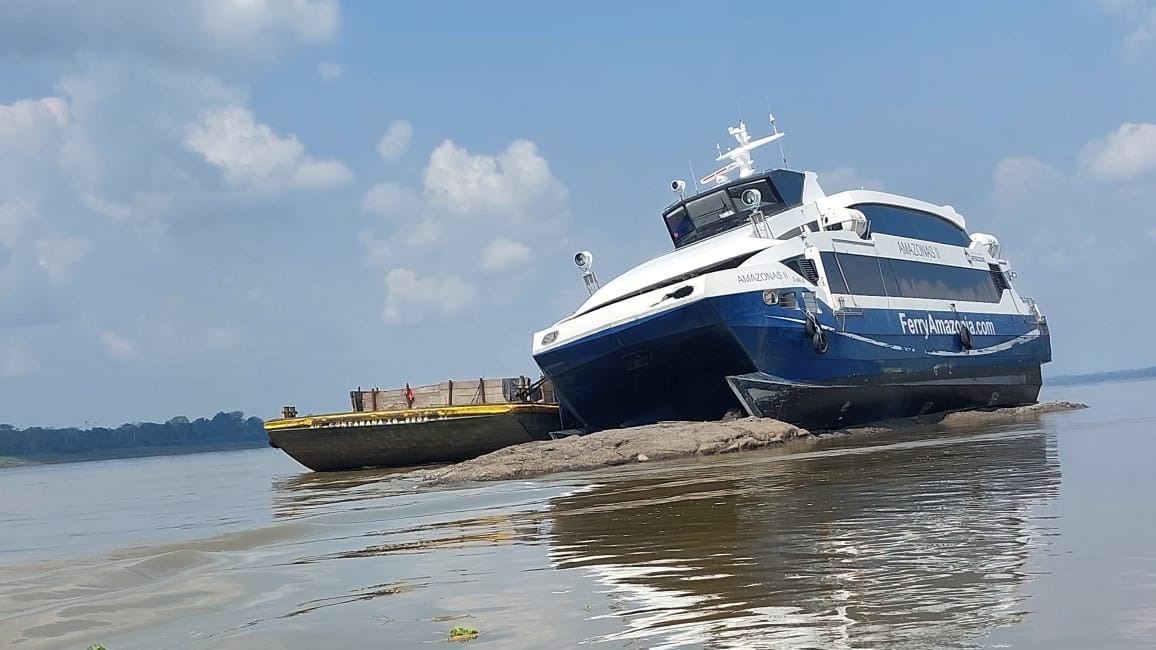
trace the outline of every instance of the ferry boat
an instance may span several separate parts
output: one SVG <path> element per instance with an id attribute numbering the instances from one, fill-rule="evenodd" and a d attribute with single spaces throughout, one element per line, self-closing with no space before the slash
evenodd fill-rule
<path id="1" fill-rule="evenodd" d="M 592 269 L 593 255 L 584 251 L 574 256 L 591 295 L 574 313 L 533 335 L 533 358 L 555 387 L 560 403 L 590 431 L 670 420 L 712 420 L 732 412 L 781 419 L 813 430 L 964 408 L 1007 406 L 1036 402 L 1041 384 L 1041 365 L 1052 360 L 1047 320 L 1033 300 L 1020 295 L 1012 282 L 1016 277 L 995 236 L 968 231 L 964 217 L 952 207 L 881 191 L 853 189 L 827 195 L 814 172 L 774 169 L 756 173 L 751 152 L 782 137 L 771 116 L 771 135 L 752 140 L 744 123 L 729 129 L 738 145 L 717 155 L 723 166 L 697 182 L 707 187 L 688 194 L 681 179 L 670 184 L 678 198 L 661 215 L 675 250 L 638 265 L 601 287 Z"/>

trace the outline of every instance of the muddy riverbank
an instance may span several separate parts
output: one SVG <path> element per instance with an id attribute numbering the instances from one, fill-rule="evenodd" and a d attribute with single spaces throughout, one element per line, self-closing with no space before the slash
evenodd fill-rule
<path id="1" fill-rule="evenodd" d="M 869 426 L 837 431 L 812 432 L 778 420 L 752 417 L 712 422 L 664 422 L 637 427 L 608 430 L 589 435 L 534 442 L 508 447 L 474 459 L 429 472 L 427 478 L 434 483 L 456 483 L 530 478 L 567 471 L 584 471 L 629 464 L 760 449 L 795 440 L 922 427 L 939 427 L 947 430 L 1028 419 L 1044 414 L 1088 408 L 1083 404 L 1063 400 L 1009 408 L 962 411 L 882 422 Z"/>

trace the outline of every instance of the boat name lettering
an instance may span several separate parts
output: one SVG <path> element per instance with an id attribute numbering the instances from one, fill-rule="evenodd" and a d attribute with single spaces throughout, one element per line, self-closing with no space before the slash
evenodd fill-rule
<path id="1" fill-rule="evenodd" d="M 764 282 L 772 280 L 787 280 L 790 276 L 789 272 L 780 270 L 768 271 L 747 273 L 737 275 L 737 281 L 740 283 Z"/>
<path id="2" fill-rule="evenodd" d="M 910 316 L 900 311 L 898 315 L 902 332 L 906 334 L 923 335 L 925 339 L 932 335 L 953 335 L 958 334 L 961 325 L 966 325 L 972 335 L 996 335 L 996 326 L 992 320 L 976 320 L 966 317 L 943 319 L 936 318 L 930 313 L 923 317 Z"/>
<path id="3" fill-rule="evenodd" d="M 929 258 L 942 259 L 942 255 L 936 246 L 928 244 L 900 240 L 897 244 L 900 252 L 906 255 L 917 257 L 925 257 Z"/>

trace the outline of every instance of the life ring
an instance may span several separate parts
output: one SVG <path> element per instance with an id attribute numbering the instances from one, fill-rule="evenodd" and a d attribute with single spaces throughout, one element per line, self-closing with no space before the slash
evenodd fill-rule
<path id="1" fill-rule="evenodd" d="M 960 326 L 959 333 L 960 343 L 965 350 L 970 350 L 973 346 L 972 336 L 969 329 L 966 325 Z"/>
<path id="2" fill-rule="evenodd" d="M 827 352 L 829 345 L 828 337 L 821 329 L 817 329 L 811 337 L 812 346 L 815 351 L 820 354 Z"/>

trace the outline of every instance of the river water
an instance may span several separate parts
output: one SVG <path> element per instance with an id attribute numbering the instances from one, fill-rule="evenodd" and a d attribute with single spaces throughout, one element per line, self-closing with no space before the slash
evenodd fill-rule
<path id="1" fill-rule="evenodd" d="M 448 630 L 459 625 L 480 630 L 471 646 L 494 648 L 1121 648 L 1156 648 L 1156 381 L 1046 389 L 1043 398 L 1082 401 L 1093 408 L 965 431 L 924 431 L 836 438 L 762 451 L 458 488 L 425 489 L 402 473 L 311 474 L 274 449 L 0 469 L 0 645 L 16 649 L 83 648 L 98 642 L 112 650 L 421 648 L 446 644 Z"/>

